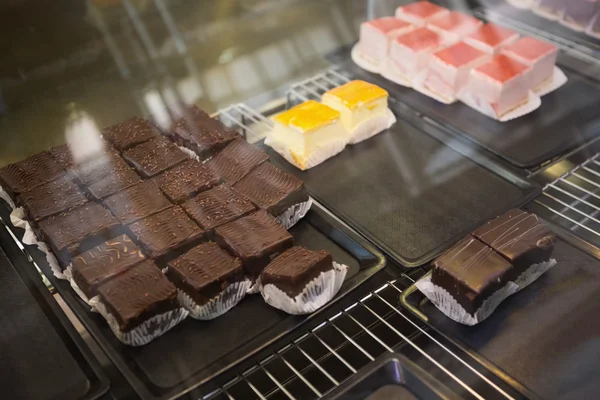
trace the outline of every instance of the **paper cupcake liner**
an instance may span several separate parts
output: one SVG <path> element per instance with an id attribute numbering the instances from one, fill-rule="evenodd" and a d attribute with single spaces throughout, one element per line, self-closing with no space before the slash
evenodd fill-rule
<path id="1" fill-rule="evenodd" d="M 11 223 L 16 227 L 25 229 L 25 232 L 21 240 L 24 244 L 37 246 L 39 250 L 44 253 L 47 261 L 50 266 L 55 277 L 59 279 L 66 279 L 56 258 L 45 242 L 38 239 L 38 238 L 27 219 L 26 221 L 25 213 L 22 207 L 18 207 L 13 210 L 10 215 Z"/>
<path id="2" fill-rule="evenodd" d="M 290 150 L 287 145 L 274 140 L 271 136 L 267 136 L 264 143 L 269 146 L 284 158 L 291 164 L 302 170 L 306 170 L 318 165 L 341 152 L 345 147 L 347 143 L 343 140 L 335 140 L 328 143 L 328 144 L 317 149 L 311 154 L 307 161 L 305 166 L 299 165 L 291 154 Z"/>
<path id="3" fill-rule="evenodd" d="M 309 197 L 308 201 L 296 204 L 289 208 L 283 213 L 276 217 L 276 219 L 280 224 L 286 228 L 286 230 L 291 228 L 298 222 L 307 214 L 311 207 L 313 202 L 312 198 Z"/>
<path id="4" fill-rule="evenodd" d="M 410 88 L 413 87 L 413 82 L 409 77 L 402 73 L 396 68 L 391 60 L 387 59 L 382 62 L 380 70 L 381 76 L 392 82 L 402 86 Z"/>
<path id="5" fill-rule="evenodd" d="M 587 26 L 589 23 L 585 25 L 582 25 L 574 21 L 565 20 L 565 16 L 563 15 L 560 19 L 559 23 L 564 26 L 573 30 L 577 32 L 581 32 L 585 31 Z"/>
<path id="6" fill-rule="evenodd" d="M 503 116 L 498 117 L 490 104 L 484 103 L 479 104 L 473 95 L 466 90 L 465 90 L 457 95 L 457 98 L 466 105 L 487 116 L 500 122 L 504 122 L 512 120 L 532 112 L 541 106 L 541 98 L 532 91 L 529 92 L 529 96 L 527 102 L 502 115 Z"/>
<path id="7" fill-rule="evenodd" d="M 413 82 L 413 88 L 420 93 L 425 95 L 447 105 L 453 104 L 457 100 L 455 96 L 447 97 L 441 94 L 431 90 L 424 84 L 427 77 L 427 71 L 422 72 L 424 73 L 419 74 Z"/>
<path id="8" fill-rule="evenodd" d="M 391 127 L 396 122 L 396 118 L 394 114 L 391 110 L 387 109 L 385 114 L 367 120 L 361 123 L 351 132 L 349 144 L 356 144 L 372 137 Z"/>
<path id="9" fill-rule="evenodd" d="M 292 298 L 271 283 L 263 286 L 259 283 L 260 291 L 266 303 L 289 314 L 297 315 L 308 314 L 317 310 L 330 301 L 339 291 L 343 283 L 349 268 L 345 265 L 339 264 L 334 262 L 332 270 L 324 272 L 308 283 L 306 287 L 296 297 Z"/>
<path id="10" fill-rule="evenodd" d="M 145 321 L 141 324 L 130 331 L 123 332 L 119 329 L 119 325 L 115 318 L 106 308 L 98 295 L 89 300 L 89 304 L 97 310 L 104 317 L 113 333 L 122 343 L 132 346 L 141 346 L 147 344 L 155 338 L 160 336 L 168 331 L 185 319 L 189 312 L 183 308 L 180 308 L 157 315 Z"/>
<path id="11" fill-rule="evenodd" d="M 14 210 L 16 207 L 15 203 L 14 202 L 7 192 L 4 190 L 2 186 L 0 186 L 0 199 L 4 200 L 9 206 L 12 209 L 10 210 Z"/>
<path id="12" fill-rule="evenodd" d="M 568 78 L 561 69 L 556 66 L 555 65 L 552 76 L 549 80 L 538 87 L 534 89 L 535 94 L 540 97 L 548 94 L 556 90 L 562 86 L 567 82 Z"/>
<path id="13" fill-rule="evenodd" d="M 178 299 L 181 305 L 189 312 L 189 316 L 195 319 L 202 320 L 210 320 L 218 317 L 224 314 L 240 302 L 244 298 L 252 284 L 250 280 L 247 279 L 243 281 L 234 283 L 230 285 L 221 293 L 202 306 L 198 305 L 189 295 L 178 288 Z"/>
<path id="14" fill-rule="evenodd" d="M 544 7 L 538 4 L 534 4 L 531 9 L 537 15 L 544 18 L 552 21 L 556 21 L 562 18 L 564 11 L 559 11 L 553 10 L 550 8 Z"/>
<path id="15" fill-rule="evenodd" d="M 516 8 L 523 9 L 528 9 L 534 6 L 534 0 L 507 0 L 507 2 L 511 5 Z"/>
<path id="16" fill-rule="evenodd" d="M 90 301 L 90 300 L 87 296 L 81 289 L 73 278 L 71 265 L 69 265 L 63 272 L 63 274 L 66 280 L 68 280 L 72 288 L 79 296 L 85 303 L 91 306 Z M 94 307 L 92 305 L 92 311 L 96 311 Z"/>
<path id="17" fill-rule="evenodd" d="M 514 282 L 510 281 L 503 287 L 498 290 L 485 300 L 480 308 L 476 311 L 474 315 L 469 314 L 455 299 L 448 291 L 432 283 L 430 274 L 414 284 L 437 308 L 449 318 L 461 324 L 472 326 L 477 324 L 487 319 L 500 304 L 504 300 L 511 295 L 523 289 L 536 280 L 543 274 L 556 264 L 556 259 L 550 259 L 549 261 L 531 265 L 528 269 L 521 274 Z"/>
<path id="18" fill-rule="evenodd" d="M 359 41 L 353 47 L 351 51 L 351 59 L 361 68 L 369 72 L 374 73 L 380 73 L 381 64 L 377 61 L 366 55 L 360 51 L 359 46 Z"/>

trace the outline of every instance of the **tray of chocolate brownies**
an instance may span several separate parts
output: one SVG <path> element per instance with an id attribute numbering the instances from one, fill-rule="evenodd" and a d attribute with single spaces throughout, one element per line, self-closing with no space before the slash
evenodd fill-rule
<path id="1" fill-rule="evenodd" d="M 503 20 L 490 22 L 425 1 L 419 1 L 399 7 L 394 15 L 364 22 L 361 26 L 360 39 L 352 49 L 336 54 L 333 58 L 345 71 L 385 88 L 394 100 L 407 106 L 419 115 L 424 115 L 453 135 L 467 139 L 519 168 L 534 168 L 591 140 L 598 134 L 594 126 L 600 112 L 595 105 L 600 99 L 600 87 L 594 72 L 597 68 L 596 63 L 578 56 L 573 50 L 561 49 L 555 44 L 531 34 L 522 34 Z"/>
<path id="2" fill-rule="evenodd" d="M 192 105 L 179 117 L 168 131 L 162 133 L 150 122 L 137 116 L 104 129 L 96 147 L 81 154 L 66 143 L 0 169 L 0 196 L 3 206 L 1 216 L 78 317 L 143 398 L 170 398 L 209 379 L 220 371 L 252 355 L 272 341 L 310 319 L 332 301 L 349 292 L 385 265 L 385 258 L 372 246 L 311 200 L 302 181 L 272 164 L 267 153 L 244 140 L 241 135 Z"/>

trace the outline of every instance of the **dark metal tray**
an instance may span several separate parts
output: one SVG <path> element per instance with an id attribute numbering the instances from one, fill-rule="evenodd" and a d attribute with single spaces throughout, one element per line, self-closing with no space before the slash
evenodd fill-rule
<path id="1" fill-rule="evenodd" d="M 90 400 L 97 399 L 108 391 L 109 383 L 102 373 L 99 365 L 68 319 L 43 283 L 40 275 L 13 241 L 4 225 L 0 222 L 0 391 L 5 399 L 54 400 L 85 399 Z"/>
<path id="2" fill-rule="evenodd" d="M 427 135 L 422 129 L 402 119 L 398 113 L 398 121 L 390 129 L 356 145 L 348 146 L 338 155 L 307 171 L 298 170 L 270 148 L 266 147 L 272 162 L 303 180 L 312 196 L 328 209 L 366 237 L 404 267 L 413 267 L 425 264 L 448 247 L 459 238 L 487 220 L 509 209 L 523 205 L 539 193 L 539 188 L 509 172 L 496 166 L 492 162 L 459 143 L 442 143 L 449 137 L 429 126 Z M 396 112 L 394 103 L 390 107 Z"/>
<path id="3" fill-rule="evenodd" d="M 600 382 L 597 378 L 600 371 L 600 345 L 598 341 L 600 334 L 600 323 L 596 317 L 600 312 L 600 261 L 586 253 L 600 255 L 597 250 L 561 231 L 556 231 L 560 238 L 557 242 L 554 254 L 558 264 L 524 290 L 506 299 L 487 320 L 473 327 L 463 326 L 446 317 L 417 291 L 413 292 L 414 286 L 407 290 L 409 307 L 418 316 L 439 332 L 452 338 L 461 346 L 471 349 L 471 355 L 509 381 L 515 378 L 540 397 L 550 399 L 591 399 L 600 397 Z M 536 397 L 532 393 L 527 397 Z"/>
<path id="4" fill-rule="evenodd" d="M 89 311 L 89 307 L 79 299 L 66 281 L 58 280 L 53 277 L 43 255 L 32 247 L 30 253 L 70 307 L 143 399 L 170 399 L 192 390 L 228 368 L 248 358 L 282 336 L 296 328 L 320 312 L 307 316 L 290 316 L 267 305 L 259 295 L 248 296 L 228 313 L 214 320 L 205 322 L 188 319 L 161 337 L 142 347 L 129 347 L 120 343 L 112 333 L 105 321 L 97 314 Z M 348 265 L 350 270 L 337 299 L 346 294 L 384 267 L 386 261 L 381 254 L 361 237 L 346 228 L 316 202 L 304 219 L 290 230 L 297 244 L 313 249 L 322 249 L 330 252 L 336 261 Z"/>
<path id="5" fill-rule="evenodd" d="M 413 400 L 424 399 L 431 400 L 443 400 L 458 399 L 459 397 L 454 394 L 440 382 L 436 380 L 415 364 L 400 354 L 389 353 L 382 356 L 364 368 L 347 382 L 322 399 L 326 400 Z"/>

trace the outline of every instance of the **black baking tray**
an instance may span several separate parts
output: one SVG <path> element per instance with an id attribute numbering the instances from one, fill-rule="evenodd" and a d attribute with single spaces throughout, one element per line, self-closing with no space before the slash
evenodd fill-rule
<path id="1" fill-rule="evenodd" d="M 406 298 L 410 303 L 418 307 L 430 326 L 453 340 L 462 347 L 470 349 L 470 354 L 507 381 L 517 380 L 532 392 L 527 397 L 550 399 L 600 399 L 600 362 L 600 321 L 597 317 L 600 312 L 600 251 L 560 230 L 554 230 L 559 237 L 553 256 L 558 263 L 528 287 L 503 301 L 490 317 L 478 325 L 470 327 L 459 324 L 446 317 L 417 291 Z"/>
<path id="2" fill-rule="evenodd" d="M 538 109 L 522 117 L 506 122 L 499 122 L 478 112 L 458 101 L 450 105 L 443 104 L 412 89 L 395 84 L 379 75 L 368 72 L 357 66 L 350 58 L 350 48 L 346 48 L 330 55 L 330 60 L 343 70 L 356 77 L 376 84 L 386 89 L 394 100 L 404 104 L 414 111 L 458 138 L 467 139 L 518 168 L 533 169 L 590 141 L 599 135 L 600 113 L 600 84 L 598 83 L 597 64 L 576 58 L 569 52 L 560 49 L 557 64 L 568 78 L 567 83 L 555 91 L 543 97 L 541 105 Z"/>
<path id="3" fill-rule="evenodd" d="M 145 399 L 169 399 L 191 391 L 221 372 L 246 359 L 315 316 L 325 308 L 309 316 L 291 316 L 267 305 L 260 295 L 247 296 L 243 301 L 226 314 L 212 321 L 197 321 L 189 318 L 162 336 L 142 347 L 131 347 L 121 344 L 112 333 L 105 321 L 97 314 L 89 311 L 89 307 L 75 294 L 68 282 L 54 278 L 43 254 L 33 248 L 27 250 L 72 310 L 98 342 L 140 396 Z M 385 258 L 372 246 L 325 211 L 318 203 L 314 203 L 310 211 L 297 225 L 290 229 L 296 243 L 311 249 L 328 251 L 336 262 L 347 264 L 350 268 L 346 280 L 336 298 L 344 296 L 385 266 Z M 7 210 L 3 209 L 3 220 L 7 218 Z"/>
<path id="4" fill-rule="evenodd" d="M 459 397 L 413 362 L 399 354 L 387 353 L 362 369 L 348 381 L 323 398 L 323 400 L 433 400 L 457 400 Z"/>
<path id="5" fill-rule="evenodd" d="M 98 399 L 109 390 L 109 382 L 102 373 L 99 365 L 58 304 L 43 283 L 40 275 L 13 241 L 4 225 L 0 222 L 0 388 L 3 398 L 12 399 L 45 400 Z"/>
<path id="6" fill-rule="evenodd" d="M 447 135 L 428 126 L 428 135 L 417 125 L 421 120 L 410 123 L 397 113 L 396 104 L 391 102 L 390 106 L 399 119 L 391 128 L 361 143 L 347 147 L 340 153 L 321 164 L 306 171 L 299 170 L 270 148 L 263 145 L 272 162 L 303 180 L 310 194 L 334 214 L 366 237 L 404 267 L 415 267 L 427 263 L 458 239 L 484 222 L 512 208 L 521 206 L 540 193 L 540 188 L 502 168 L 461 143 L 449 141 Z"/>

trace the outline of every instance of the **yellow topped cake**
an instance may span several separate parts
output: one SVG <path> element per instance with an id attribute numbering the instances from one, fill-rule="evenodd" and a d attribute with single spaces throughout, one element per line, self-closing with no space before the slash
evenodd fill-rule
<path id="1" fill-rule="evenodd" d="M 348 141 L 348 135 L 340 118 L 340 112 L 313 100 L 309 100 L 274 117 L 275 126 L 266 138 L 265 143 L 274 149 L 291 163 L 303 170 L 313 167 L 342 151 Z"/>
<path id="2" fill-rule="evenodd" d="M 355 80 L 333 89 L 325 93 L 322 97 L 322 103 L 340 112 L 341 120 L 346 129 L 349 133 L 349 143 L 357 143 L 370 137 L 390 127 L 395 121 L 395 117 L 388 107 L 388 93 L 380 87 L 361 80 Z"/>

